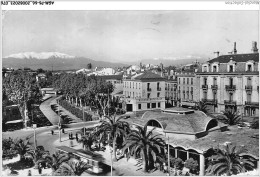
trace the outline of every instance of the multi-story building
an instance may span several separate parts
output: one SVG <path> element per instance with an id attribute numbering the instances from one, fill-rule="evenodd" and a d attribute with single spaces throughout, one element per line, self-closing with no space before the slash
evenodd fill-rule
<path id="1" fill-rule="evenodd" d="M 259 116 L 259 55 L 256 42 L 253 42 L 252 53 L 242 54 L 237 54 L 236 45 L 234 47 L 233 54 L 218 56 L 204 64 L 199 69 L 197 74 L 197 78 L 199 82 L 199 89 L 200 87 L 199 96 L 200 100 L 206 102 L 209 109 L 213 112 L 220 112 L 226 110 L 233 110 L 242 113 L 246 116 Z"/>
<path id="2" fill-rule="evenodd" d="M 166 107 L 170 107 L 178 105 L 177 104 L 177 78 L 174 76 L 168 76 L 168 77 L 165 81 L 165 93 Z"/>
<path id="3" fill-rule="evenodd" d="M 145 71 L 147 72 L 140 73 L 130 77 L 124 77 L 123 84 L 123 93 L 125 97 L 126 111 L 131 112 L 142 111 L 160 109 L 165 109 L 165 79 L 159 75 L 153 73 L 149 71 Z"/>
<path id="4" fill-rule="evenodd" d="M 198 64 L 193 64 L 196 65 L 191 68 L 182 69 L 181 71 L 176 72 L 177 80 L 177 84 L 178 84 L 177 88 L 178 92 L 178 106 L 189 107 L 195 107 L 197 102 L 199 101 L 199 93 L 198 95 L 199 90 L 196 74 Z"/>

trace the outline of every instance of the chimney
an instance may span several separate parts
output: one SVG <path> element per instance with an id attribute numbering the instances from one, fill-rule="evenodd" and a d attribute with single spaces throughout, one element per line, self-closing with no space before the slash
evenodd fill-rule
<path id="1" fill-rule="evenodd" d="M 215 52 L 214 53 L 215 58 L 219 57 L 219 51 Z"/>
<path id="2" fill-rule="evenodd" d="M 237 54 L 236 46 L 236 42 L 234 42 L 234 49 L 233 53 L 236 54 Z"/>
<path id="3" fill-rule="evenodd" d="M 252 43 L 252 51 L 253 53 L 257 53 L 258 51 L 257 47 L 257 43 L 258 42 L 254 41 Z"/>

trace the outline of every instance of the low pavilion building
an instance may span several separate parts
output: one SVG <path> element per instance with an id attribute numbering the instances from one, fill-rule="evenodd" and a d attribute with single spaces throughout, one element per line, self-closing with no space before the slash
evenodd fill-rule
<path id="1" fill-rule="evenodd" d="M 207 157 L 211 157 L 214 148 L 218 147 L 223 148 L 226 144 L 230 144 L 248 149 L 248 154 L 243 154 L 254 158 L 257 163 L 255 165 L 259 167 L 259 138 L 254 138 L 252 135 L 260 136 L 257 130 L 247 128 L 227 127 L 227 125 L 222 123 L 200 111 L 196 111 L 189 109 L 175 107 L 177 108 L 171 108 L 160 111 L 146 111 L 141 118 L 128 119 L 128 121 L 133 127 L 138 126 L 144 127 L 147 126 L 148 130 L 154 128 L 155 133 L 161 134 L 166 143 L 170 145 L 170 153 L 172 157 L 180 158 L 184 161 L 190 158 L 192 158 L 198 161 L 200 171 L 199 175 L 203 176 L 207 167 Z"/>

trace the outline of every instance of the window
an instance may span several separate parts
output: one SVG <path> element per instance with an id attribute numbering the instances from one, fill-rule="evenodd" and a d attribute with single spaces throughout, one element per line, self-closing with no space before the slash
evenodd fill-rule
<path id="1" fill-rule="evenodd" d="M 147 93 L 147 98 L 150 98 L 150 93 Z"/>
<path id="2" fill-rule="evenodd" d="M 252 66 L 253 65 L 249 64 L 247 70 L 248 71 L 252 71 Z"/>
<path id="3" fill-rule="evenodd" d="M 202 72 L 207 72 L 208 67 L 207 66 L 203 66 Z"/>
<path id="4" fill-rule="evenodd" d="M 147 83 L 147 87 L 149 90 L 150 86 L 150 83 Z"/>
<path id="5" fill-rule="evenodd" d="M 251 102 L 251 94 L 248 93 L 247 96 L 247 102 Z"/>
<path id="6" fill-rule="evenodd" d="M 181 81 L 179 77 L 179 84 L 181 84 Z"/>
<path id="7" fill-rule="evenodd" d="M 183 84 L 185 84 L 185 78 L 183 78 Z"/>
<path id="8" fill-rule="evenodd" d="M 131 96 L 131 91 L 130 93 L 130 98 Z"/>
<path id="9" fill-rule="evenodd" d="M 217 72 L 217 66 L 215 64 L 212 69 L 214 70 L 211 72 Z"/>
<path id="10" fill-rule="evenodd" d="M 130 89 L 131 87 L 131 81 L 130 83 Z"/>
<path id="11" fill-rule="evenodd" d="M 136 85 L 136 90 L 138 87 L 137 86 L 137 82 Z"/>
<path id="12" fill-rule="evenodd" d="M 133 91 L 133 99 L 135 97 L 135 93 Z"/>
<path id="13" fill-rule="evenodd" d="M 141 104 L 138 104 L 138 109 L 141 109 Z"/>
<path id="14" fill-rule="evenodd" d="M 229 78 L 229 82 L 230 86 L 233 86 L 233 78 Z"/>
<path id="15" fill-rule="evenodd" d="M 247 80 L 247 85 L 250 86 L 252 85 L 252 81 L 250 77 L 248 77 Z"/>
<path id="16" fill-rule="evenodd" d="M 206 99 L 207 99 L 207 92 L 203 92 L 203 98 Z"/>
<path id="17" fill-rule="evenodd" d="M 229 65 L 229 72 L 234 72 L 234 70 L 233 65 Z"/>
<path id="18" fill-rule="evenodd" d="M 213 85 L 217 85 L 217 78 L 215 76 L 213 79 Z"/>
<path id="19" fill-rule="evenodd" d="M 204 78 L 204 85 L 207 85 L 207 78 Z"/>
<path id="20" fill-rule="evenodd" d="M 157 95 L 158 99 L 160 96 L 160 92 L 158 92 Z"/>
<path id="21" fill-rule="evenodd" d="M 139 90 L 141 87 L 140 86 L 140 82 L 139 85 Z"/>
<path id="22" fill-rule="evenodd" d="M 160 102 L 158 102 L 158 108 L 162 107 L 160 106 Z"/>
<path id="23" fill-rule="evenodd" d="M 193 78 L 191 78 L 191 83 L 193 86 Z"/>
<path id="24" fill-rule="evenodd" d="M 150 109 L 150 103 L 147 103 L 147 109 Z"/>
<path id="25" fill-rule="evenodd" d="M 187 78 L 187 84 L 189 84 L 189 78 Z"/>
<path id="26" fill-rule="evenodd" d="M 213 92 L 213 100 L 216 100 L 216 92 Z"/>
<path id="27" fill-rule="evenodd" d="M 156 108 L 156 103 L 152 103 L 152 108 Z"/>
<path id="28" fill-rule="evenodd" d="M 229 96 L 229 101 L 233 101 L 233 93 L 230 93 Z"/>

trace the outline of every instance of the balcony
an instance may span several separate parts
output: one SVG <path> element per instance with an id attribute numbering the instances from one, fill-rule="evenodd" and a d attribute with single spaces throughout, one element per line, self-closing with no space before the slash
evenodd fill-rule
<path id="1" fill-rule="evenodd" d="M 150 92 L 153 90 L 151 88 L 147 88 L 147 91 Z"/>
<path id="2" fill-rule="evenodd" d="M 173 88 L 171 88 L 171 91 L 173 91 Z"/>
<path id="3" fill-rule="evenodd" d="M 235 91 L 236 90 L 236 86 L 234 85 L 225 85 L 226 92 L 227 91 Z"/>
<path id="4" fill-rule="evenodd" d="M 218 85 L 211 85 L 211 89 L 213 90 L 217 90 L 218 89 Z"/>
<path id="5" fill-rule="evenodd" d="M 161 87 L 157 87 L 157 91 L 161 91 Z"/>
<path id="6" fill-rule="evenodd" d="M 250 85 L 246 85 L 245 88 L 246 91 L 252 91 L 252 86 Z"/>
<path id="7" fill-rule="evenodd" d="M 205 90 L 209 89 L 208 88 L 208 85 L 202 85 L 202 89 Z"/>
<path id="8" fill-rule="evenodd" d="M 224 104 L 227 105 L 236 105 L 236 101 L 228 100 L 224 100 Z"/>
<path id="9" fill-rule="evenodd" d="M 183 90 L 184 95 L 185 93 L 185 91 Z"/>
<path id="10" fill-rule="evenodd" d="M 191 95 L 193 94 L 193 91 L 190 91 Z"/>
<path id="11" fill-rule="evenodd" d="M 201 100 L 207 104 L 212 105 L 217 105 L 217 99 L 203 99 Z"/>
<path id="12" fill-rule="evenodd" d="M 245 105 L 248 106 L 255 107 L 259 107 L 259 102 L 257 102 L 245 101 Z"/>

